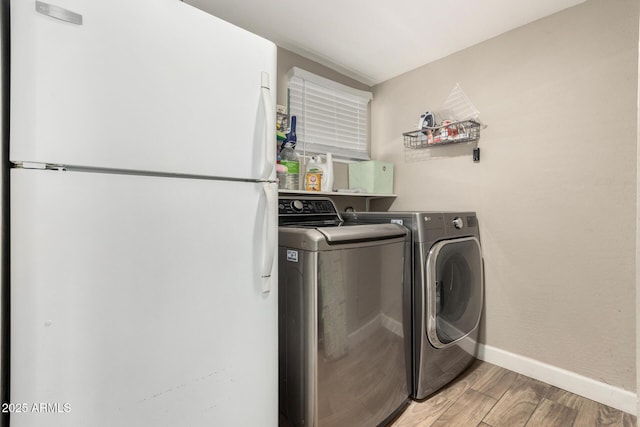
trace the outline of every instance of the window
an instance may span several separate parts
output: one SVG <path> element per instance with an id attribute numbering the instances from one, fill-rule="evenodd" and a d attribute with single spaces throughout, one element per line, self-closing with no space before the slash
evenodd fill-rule
<path id="1" fill-rule="evenodd" d="M 368 121 L 368 103 L 373 98 L 370 92 L 358 90 L 294 67 L 288 73 L 289 107 L 289 113 L 296 116 L 297 123 L 296 130 L 298 144 L 305 152 L 320 153 L 331 153 L 335 156 L 344 158 L 368 160 L 369 154 L 367 137 Z"/>

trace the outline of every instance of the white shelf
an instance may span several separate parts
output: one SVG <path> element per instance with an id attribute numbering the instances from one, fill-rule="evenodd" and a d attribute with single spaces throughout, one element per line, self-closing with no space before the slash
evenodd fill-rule
<path id="1" fill-rule="evenodd" d="M 357 197 L 382 198 L 387 197 L 394 198 L 398 196 L 395 194 L 371 193 L 342 192 L 335 191 L 331 192 L 319 191 L 292 190 L 288 190 L 278 189 L 279 194 L 290 194 L 295 195 L 295 194 L 316 196 L 334 196 Z"/>

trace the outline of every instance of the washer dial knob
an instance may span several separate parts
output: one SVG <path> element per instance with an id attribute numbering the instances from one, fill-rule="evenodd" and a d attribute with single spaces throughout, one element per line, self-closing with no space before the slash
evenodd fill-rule
<path id="1" fill-rule="evenodd" d="M 304 207 L 304 204 L 299 200 L 294 200 L 291 204 L 292 209 L 297 212 L 302 212 Z"/>
<path id="2" fill-rule="evenodd" d="M 459 217 L 455 217 L 452 222 L 455 228 L 458 229 L 462 229 L 464 225 L 463 219 Z"/>

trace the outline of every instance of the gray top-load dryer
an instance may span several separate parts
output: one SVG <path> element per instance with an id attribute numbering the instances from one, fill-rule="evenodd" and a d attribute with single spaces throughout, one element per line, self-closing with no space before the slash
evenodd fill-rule
<path id="1" fill-rule="evenodd" d="M 469 366 L 477 354 L 478 327 L 482 311 L 484 286 L 483 262 L 480 243 L 477 218 L 475 212 L 351 212 L 342 214 L 346 224 L 401 224 L 409 230 L 412 244 L 408 248 L 406 255 L 408 261 L 405 273 L 405 279 L 412 290 L 413 326 L 413 389 L 412 396 L 416 399 L 424 399 L 451 381 Z"/>
<path id="2" fill-rule="evenodd" d="M 410 385 L 410 290 L 405 288 L 403 279 L 405 246 L 409 245 L 406 228 L 393 224 L 377 224 L 345 226 L 332 201 L 326 198 L 309 198 L 279 197 L 279 304 L 280 410 L 284 425 L 318 427 L 370 426 L 383 425 L 396 416 L 405 408 L 411 394 Z"/>

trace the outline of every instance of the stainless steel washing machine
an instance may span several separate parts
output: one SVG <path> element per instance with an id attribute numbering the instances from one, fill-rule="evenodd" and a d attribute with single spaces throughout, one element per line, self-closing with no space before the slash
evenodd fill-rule
<path id="1" fill-rule="evenodd" d="M 279 394 L 281 425 L 299 427 L 383 426 L 397 416 L 410 401 L 411 383 L 410 290 L 404 288 L 404 256 L 409 242 L 406 228 L 395 224 L 378 224 L 345 226 L 333 202 L 326 198 L 309 198 L 281 197 L 279 201 L 279 375 L 280 381 Z"/>
<path id="2" fill-rule="evenodd" d="M 483 262 L 476 214 L 472 212 L 352 212 L 342 214 L 346 224 L 374 224 L 391 223 L 402 224 L 410 231 L 412 243 L 408 249 L 405 277 L 412 291 L 413 380 L 412 397 L 418 400 L 424 399 L 451 381 L 468 367 L 477 355 L 478 328 L 483 305 L 484 283 Z"/>

